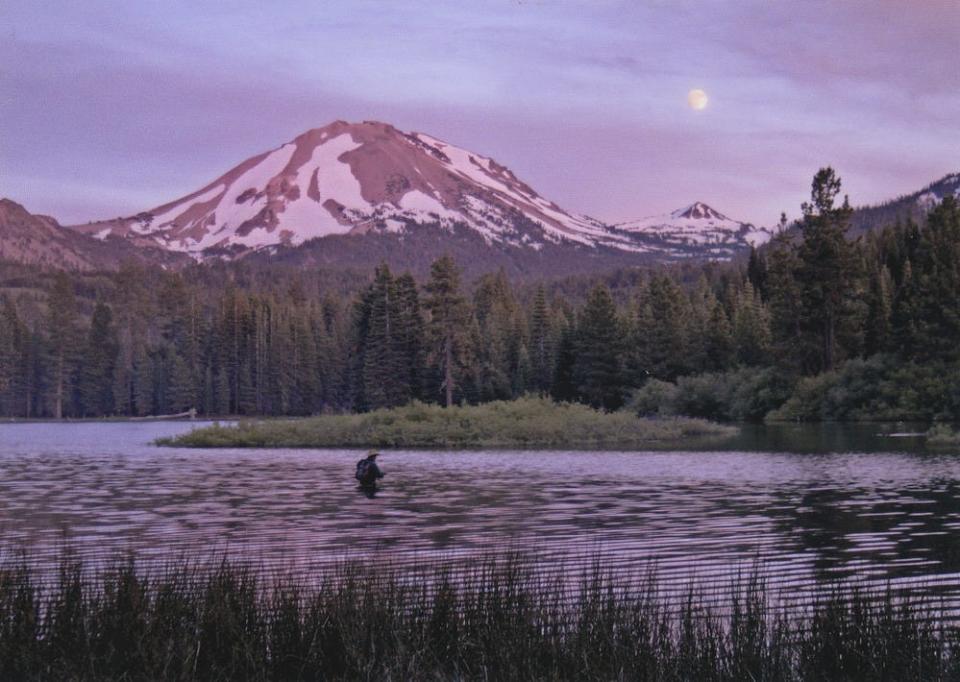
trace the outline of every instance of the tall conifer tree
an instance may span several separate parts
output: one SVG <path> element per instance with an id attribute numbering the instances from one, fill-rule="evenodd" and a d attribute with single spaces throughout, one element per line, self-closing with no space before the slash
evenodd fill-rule
<path id="1" fill-rule="evenodd" d="M 114 395 L 113 391 L 118 350 L 119 345 L 111 309 L 102 302 L 98 302 L 94 308 L 80 369 L 80 387 L 81 413 L 90 416 L 101 416 L 114 414 Z"/>
<path id="2" fill-rule="evenodd" d="M 811 202 L 803 204 L 803 240 L 799 248 L 797 277 L 800 288 L 801 317 L 799 323 L 807 341 L 807 370 L 811 372 L 831 371 L 843 356 L 841 338 L 846 330 L 842 328 L 854 322 L 850 305 L 858 293 L 858 262 L 852 249 L 845 236 L 852 211 L 846 197 L 840 206 L 834 205 L 841 189 L 841 181 L 832 168 L 821 168 L 813 179 L 811 190 Z"/>
<path id="3" fill-rule="evenodd" d="M 432 364 L 442 378 L 440 382 L 445 404 L 448 408 L 453 405 L 459 378 L 464 375 L 470 360 L 469 335 L 470 314 L 466 301 L 460 291 L 460 277 L 458 268 L 451 257 L 444 256 L 432 263 L 430 278 L 426 286 L 427 293 L 426 306 L 430 314 L 428 333 L 430 337 L 430 356 Z"/>
<path id="4" fill-rule="evenodd" d="M 530 313 L 528 354 L 531 371 L 531 380 L 532 388 L 542 396 L 549 390 L 552 380 L 553 357 L 549 310 L 544 286 L 540 284 L 537 288 Z"/>
<path id="5" fill-rule="evenodd" d="M 590 293 L 579 320 L 575 362 L 573 372 L 578 394 L 590 405 L 608 410 L 615 410 L 623 405 L 625 394 L 625 378 L 623 358 L 623 327 L 613 300 L 606 286 L 601 285 L 594 288 Z"/>
<path id="6" fill-rule="evenodd" d="M 48 329 L 52 371 L 51 403 L 54 418 L 61 419 L 64 415 L 73 386 L 73 376 L 76 357 L 77 340 L 76 315 L 76 302 L 72 283 L 66 272 L 57 272 L 48 300 Z"/>

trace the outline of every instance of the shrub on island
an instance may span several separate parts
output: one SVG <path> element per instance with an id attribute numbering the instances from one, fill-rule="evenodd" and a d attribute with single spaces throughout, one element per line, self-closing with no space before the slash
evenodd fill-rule
<path id="1" fill-rule="evenodd" d="M 297 420 L 251 420 L 228 426 L 216 425 L 158 441 L 160 445 L 188 447 L 359 447 L 491 448 L 503 447 L 542 448 L 634 448 L 653 444 L 728 437 L 736 434 L 736 429 L 698 419 L 676 417 L 664 418 L 641 418 L 628 411 L 607 413 L 579 404 L 555 403 L 548 399 L 528 397 L 512 401 L 497 401 L 479 405 L 447 408 L 417 402 L 401 407 L 358 414 L 326 415 Z"/>

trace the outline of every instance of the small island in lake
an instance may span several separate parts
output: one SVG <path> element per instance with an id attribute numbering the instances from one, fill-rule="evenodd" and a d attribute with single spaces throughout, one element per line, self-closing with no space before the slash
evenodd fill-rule
<path id="1" fill-rule="evenodd" d="M 186 447 L 276 447 L 321 448 L 335 447 L 482 448 L 638 448 L 660 443 L 675 444 L 716 440 L 736 435 L 738 428 L 693 418 L 641 418 L 629 411 L 605 412 L 579 404 L 555 403 L 548 399 L 523 398 L 513 401 L 498 401 L 475 406 L 444 407 L 416 402 L 399 408 L 376 410 L 360 414 L 326 415 L 296 420 L 252 420 L 229 426 L 214 425 L 174 437 L 157 440 L 158 445 Z"/>

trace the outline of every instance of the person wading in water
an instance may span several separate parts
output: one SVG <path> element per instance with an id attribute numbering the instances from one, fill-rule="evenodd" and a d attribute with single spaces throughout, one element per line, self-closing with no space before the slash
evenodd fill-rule
<path id="1" fill-rule="evenodd" d="M 357 462 L 355 477 L 359 482 L 362 488 L 375 489 L 377 480 L 385 476 L 376 463 L 376 459 L 379 453 L 371 451 L 366 458 Z"/>

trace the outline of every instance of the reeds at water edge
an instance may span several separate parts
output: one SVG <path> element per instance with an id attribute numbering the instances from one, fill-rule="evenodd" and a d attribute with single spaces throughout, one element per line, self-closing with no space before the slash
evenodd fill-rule
<path id="1" fill-rule="evenodd" d="M 57 567 L 39 566 L 23 555 L 0 556 L 0 679 L 175 680 L 939 680 L 960 679 L 960 630 L 931 605 L 893 594 L 825 587 L 820 600 L 792 606 L 769 591 L 760 572 L 742 577 L 720 594 L 707 595 L 694 584 L 679 592 L 665 589 L 652 570 L 636 580 L 606 569 L 601 558 L 575 576 L 542 572 L 533 556 L 516 553 L 489 555 L 470 562 L 431 561 L 415 567 L 370 560 L 342 562 L 315 576 L 294 576 L 212 557 L 205 561 L 152 563 L 129 556 L 86 566 L 65 552 Z"/>

